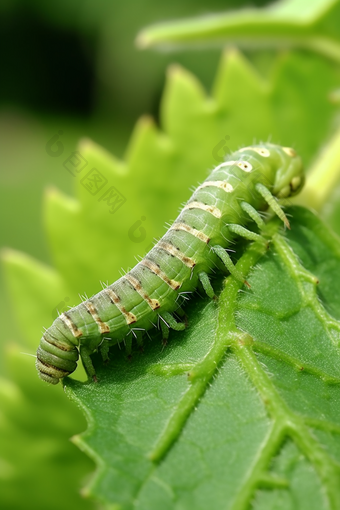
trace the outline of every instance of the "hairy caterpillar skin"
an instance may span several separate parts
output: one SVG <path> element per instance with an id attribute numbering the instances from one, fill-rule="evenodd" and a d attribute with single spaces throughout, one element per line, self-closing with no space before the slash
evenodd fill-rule
<path id="1" fill-rule="evenodd" d="M 121 278 L 91 298 L 66 312 L 62 313 L 44 333 L 37 351 L 36 365 L 41 379 L 52 384 L 56 384 L 76 369 L 79 353 L 89 377 L 96 379 L 90 355 L 99 348 L 104 360 L 108 360 L 108 350 L 111 345 L 124 341 L 130 353 L 133 334 L 141 344 L 141 332 L 150 329 L 155 325 L 161 328 L 164 339 L 169 336 L 169 328 L 180 330 L 185 328 L 184 324 L 176 321 L 172 313 L 179 309 L 178 299 L 181 293 L 194 291 L 200 281 L 209 297 L 215 297 L 208 276 L 216 266 L 221 268 L 221 262 L 237 279 L 245 281 L 233 264 L 226 250 L 235 237 L 241 236 L 252 241 L 262 237 L 243 226 L 254 221 L 260 229 L 264 224 L 259 212 L 271 207 L 289 229 L 289 223 L 276 198 L 285 198 L 299 192 L 304 182 L 302 163 L 300 158 L 293 149 L 270 144 L 263 144 L 244 148 L 232 154 L 229 159 L 215 168 L 209 176 L 195 191 L 171 227 L 140 263 Z"/>

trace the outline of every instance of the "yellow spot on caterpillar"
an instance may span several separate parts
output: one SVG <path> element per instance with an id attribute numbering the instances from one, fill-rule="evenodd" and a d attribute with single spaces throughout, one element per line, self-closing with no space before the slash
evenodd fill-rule
<path id="1" fill-rule="evenodd" d="M 190 234 L 194 235 L 194 236 L 207 244 L 209 243 L 210 239 L 207 235 L 200 231 L 184 223 L 174 223 L 170 228 L 170 230 L 181 231 L 179 230 L 184 231 L 189 233 Z"/>
<path id="2" fill-rule="evenodd" d="M 130 274 L 129 273 L 124 276 L 124 277 L 132 286 L 144 300 L 145 300 L 152 310 L 156 310 L 157 309 L 161 306 L 158 300 L 154 299 L 151 299 L 142 287 L 141 283 L 135 278 Z"/>
<path id="3" fill-rule="evenodd" d="M 92 302 L 88 300 L 88 301 L 84 302 L 84 306 L 85 306 L 87 310 L 93 318 L 98 326 L 98 327 L 100 334 L 108 333 L 110 332 L 110 328 L 107 323 L 103 322 L 99 316 L 97 311 L 95 307 Z"/>
<path id="4" fill-rule="evenodd" d="M 142 265 L 146 267 L 151 271 L 162 279 L 168 286 L 174 290 L 178 290 L 180 288 L 181 284 L 175 280 L 173 280 L 167 277 L 167 276 L 155 263 L 148 259 L 144 259 L 139 263 Z"/>
<path id="5" fill-rule="evenodd" d="M 69 316 L 64 312 L 59 317 L 70 330 L 75 338 L 80 338 L 78 337 L 82 336 L 82 333 L 73 322 Z"/>
<path id="6" fill-rule="evenodd" d="M 240 149 L 240 152 L 247 151 L 253 151 L 262 156 L 263 157 L 269 157 L 270 155 L 270 151 L 267 149 L 263 147 L 247 147 Z"/>
<path id="7" fill-rule="evenodd" d="M 252 166 L 249 162 L 245 161 L 241 161 L 237 163 L 237 166 L 243 170 L 243 171 L 247 172 L 251 172 L 253 167 Z"/>
<path id="8" fill-rule="evenodd" d="M 229 183 L 225 181 L 205 181 L 198 187 L 196 191 L 206 187 L 216 187 L 221 189 L 228 193 L 232 192 L 234 190 L 233 186 Z"/>
<path id="9" fill-rule="evenodd" d="M 127 324 L 131 324 L 137 322 L 137 318 L 133 313 L 126 311 L 125 307 L 121 304 L 121 300 L 120 299 L 114 291 L 109 287 L 103 290 L 109 297 L 112 303 L 117 307 L 124 317 L 126 321 Z"/>
<path id="10" fill-rule="evenodd" d="M 174 256 L 183 262 L 187 267 L 192 268 L 196 265 L 195 261 L 189 257 L 185 256 L 180 250 L 176 249 L 176 247 L 168 243 L 167 243 L 160 241 L 161 242 L 157 243 L 156 248 L 161 249 L 165 251 Z"/>
<path id="11" fill-rule="evenodd" d="M 204 204 L 201 202 L 194 201 L 189 203 L 184 206 L 183 210 L 192 209 L 200 209 L 205 211 L 211 214 L 215 217 L 217 218 L 221 218 L 222 214 L 220 210 L 216 207 Z"/>

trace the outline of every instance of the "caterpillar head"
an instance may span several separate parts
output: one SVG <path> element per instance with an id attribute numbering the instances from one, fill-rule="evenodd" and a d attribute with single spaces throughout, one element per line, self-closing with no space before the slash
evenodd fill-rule
<path id="1" fill-rule="evenodd" d="M 272 192 L 278 198 L 285 198 L 293 196 L 300 192 L 304 184 L 305 180 L 302 161 L 293 148 L 286 147 L 282 147 L 279 149 L 281 153 L 280 155 L 281 163 L 276 173 L 274 185 Z"/>

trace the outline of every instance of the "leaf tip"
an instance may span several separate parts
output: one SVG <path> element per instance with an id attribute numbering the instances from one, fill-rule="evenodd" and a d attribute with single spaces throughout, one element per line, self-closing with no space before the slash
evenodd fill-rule
<path id="1" fill-rule="evenodd" d="M 148 38 L 148 34 L 147 30 L 142 30 L 142 31 L 138 33 L 135 39 L 135 44 L 138 49 L 142 50 L 146 49 L 151 46 L 151 42 L 149 36 Z"/>
<path id="2" fill-rule="evenodd" d="M 90 138 L 86 137 L 81 137 L 78 143 L 78 147 L 80 151 L 86 151 L 90 148 L 91 148 L 95 145 L 93 141 Z"/>
<path id="3" fill-rule="evenodd" d="M 44 190 L 45 198 L 48 199 L 54 198 L 60 194 L 58 188 L 52 185 L 48 185 Z"/>
<path id="4" fill-rule="evenodd" d="M 0 260 L 6 265 L 20 265 L 25 264 L 32 259 L 25 253 L 15 249 L 7 247 L 4 247 L 0 249 Z"/>
<path id="5" fill-rule="evenodd" d="M 78 434 L 71 436 L 69 440 L 80 449 L 81 449 L 82 445 L 82 440 L 79 434 Z"/>
<path id="6" fill-rule="evenodd" d="M 155 126 L 155 122 L 154 119 L 151 115 L 145 114 L 138 119 L 137 124 L 138 127 L 151 127 Z"/>
<path id="7" fill-rule="evenodd" d="M 1 261 L 6 263 L 7 262 L 14 256 L 16 252 L 12 249 L 7 247 L 4 247 L 0 249 L 0 257 Z"/>
<path id="8" fill-rule="evenodd" d="M 175 78 L 180 75 L 184 74 L 185 72 L 184 68 L 179 64 L 177 63 L 173 63 L 169 65 L 167 69 L 167 74 L 168 78 Z"/>

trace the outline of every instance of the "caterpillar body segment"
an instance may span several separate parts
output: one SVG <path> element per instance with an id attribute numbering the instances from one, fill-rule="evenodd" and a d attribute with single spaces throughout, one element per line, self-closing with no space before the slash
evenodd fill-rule
<path id="1" fill-rule="evenodd" d="M 195 191 L 171 227 L 140 263 L 125 275 L 111 285 L 77 306 L 61 314 L 44 333 L 38 349 L 36 366 L 40 377 L 47 382 L 55 384 L 75 370 L 79 354 L 89 377 L 96 378 L 90 355 L 99 349 L 105 362 L 108 358 L 109 346 L 121 342 L 125 343 L 129 355 L 133 338 L 140 344 L 142 333 L 156 326 L 162 330 L 164 340 L 168 339 L 169 329 L 181 330 L 186 326 L 172 314 L 180 307 L 179 296 L 193 292 L 200 283 L 209 297 L 214 298 L 214 293 L 208 275 L 223 264 L 235 277 L 247 284 L 232 262 L 226 250 L 234 239 L 241 236 L 251 241 L 262 237 L 251 230 L 251 225 L 255 224 L 261 229 L 264 224 L 259 211 L 263 211 L 270 207 L 289 228 L 289 222 L 276 199 L 294 195 L 302 188 L 304 179 L 301 159 L 293 149 L 271 144 L 262 144 L 237 150 L 227 160 L 215 168 L 208 177 Z"/>

